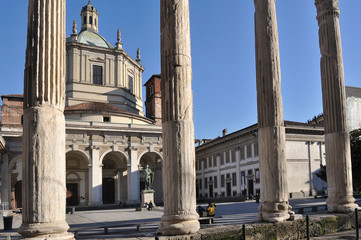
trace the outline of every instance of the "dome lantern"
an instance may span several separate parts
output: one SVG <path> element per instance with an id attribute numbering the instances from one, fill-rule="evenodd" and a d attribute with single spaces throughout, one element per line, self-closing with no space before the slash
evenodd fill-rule
<path id="1" fill-rule="evenodd" d="M 81 27 L 81 31 L 90 30 L 96 32 L 98 32 L 98 13 L 95 7 L 92 5 L 90 0 L 89 0 L 88 4 L 82 8 L 81 15 L 81 23 L 82 23 Z"/>

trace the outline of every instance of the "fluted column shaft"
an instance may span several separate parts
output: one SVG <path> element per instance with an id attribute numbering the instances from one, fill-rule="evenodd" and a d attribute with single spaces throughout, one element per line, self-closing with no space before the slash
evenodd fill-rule
<path id="1" fill-rule="evenodd" d="M 283 111 L 281 91 L 281 78 L 279 48 L 278 35 L 275 4 L 275 0 L 254 0 L 255 6 L 255 30 L 256 52 L 257 101 L 258 105 L 258 130 L 259 152 L 260 170 L 261 192 L 261 201 L 259 219 L 272 222 L 277 222 L 287 220 L 290 216 L 290 207 L 288 203 L 287 175 L 286 170 L 285 145 L 285 130 L 283 124 Z"/>
<path id="2" fill-rule="evenodd" d="M 194 132 L 193 117 L 193 99 L 191 85 L 192 78 L 190 32 L 189 5 L 189 0 L 161 0 L 161 42 L 162 86 L 162 109 L 163 147 L 164 151 L 163 168 L 164 213 L 159 231 L 164 235 L 174 235 L 192 233 L 199 231 L 198 213 L 196 213 L 195 166 Z"/>
<path id="3" fill-rule="evenodd" d="M 315 3 L 317 10 L 317 17 L 319 28 L 319 40 L 321 56 L 321 73 L 324 117 L 325 127 L 325 140 L 327 167 L 327 174 L 328 196 L 327 203 L 329 212 L 352 212 L 356 206 L 353 196 L 350 145 L 349 134 L 347 129 L 346 112 L 346 103 L 341 40 L 339 20 L 338 0 L 316 0 Z"/>
<path id="4" fill-rule="evenodd" d="M 65 95 L 65 0 L 29 0 L 28 21 L 28 30 L 24 84 L 24 119 L 23 150 L 23 222 L 19 230 L 23 239 L 74 239 L 72 234 L 66 232 L 69 227 L 65 220 L 65 200 L 66 196 L 65 175 L 65 120 L 63 115 Z"/>

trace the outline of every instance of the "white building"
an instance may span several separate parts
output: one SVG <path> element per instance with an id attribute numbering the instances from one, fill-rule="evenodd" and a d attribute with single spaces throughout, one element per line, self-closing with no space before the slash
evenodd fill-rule
<path id="1" fill-rule="evenodd" d="M 199 141 L 200 145 L 196 147 L 197 200 L 205 200 L 217 198 L 227 199 L 252 197 L 260 192 L 260 177 L 258 151 L 257 124 L 251 126 L 227 135 L 226 130 L 223 131 L 223 136 L 210 140 Z M 307 124 L 285 121 L 286 135 L 286 151 L 288 183 L 288 189 L 291 197 L 297 197 L 310 196 L 323 193 L 327 188 L 326 183 L 319 179 L 315 174 L 319 169 L 321 164 L 325 166 L 324 143 L 324 131 L 322 126 L 314 124 Z"/>
<path id="2" fill-rule="evenodd" d="M 347 113 L 347 120 L 349 131 L 350 131 L 361 128 L 361 88 L 353 87 L 346 87 L 346 93 Z"/>

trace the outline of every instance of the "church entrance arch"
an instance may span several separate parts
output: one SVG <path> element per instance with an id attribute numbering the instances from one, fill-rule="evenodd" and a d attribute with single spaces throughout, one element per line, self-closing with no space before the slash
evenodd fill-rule
<path id="1" fill-rule="evenodd" d="M 123 153 L 119 152 L 108 152 L 104 157 L 102 161 L 103 166 L 102 167 L 102 196 L 103 204 L 111 204 L 123 202 L 127 201 L 127 158 Z"/>
<path id="2" fill-rule="evenodd" d="M 160 203 L 163 202 L 163 196 L 162 175 L 162 156 L 159 154 L 155 152 L 147 152 L 141 156 L 140 161 L 141 168 L 145 168 L 147 164 L 154 174 L 153 185 L 152 183 L 150 187 L 155 191 L 154 195 L 154 199 L 156 203 Z M 145 189 L 145 187 L 143 171 L 140 171 L 140 189 L 141 191 Z"/>
<path id="3" fill-rule="evenodd" d="M 89 173 L 88 166 L 89 160 L 88 156 L 84 153 L 80 151 L 70 151 L 66 153 L 66 189 L 67 187 L 66 202 L 67 206 L 87 205 L 89 200 Z"/>

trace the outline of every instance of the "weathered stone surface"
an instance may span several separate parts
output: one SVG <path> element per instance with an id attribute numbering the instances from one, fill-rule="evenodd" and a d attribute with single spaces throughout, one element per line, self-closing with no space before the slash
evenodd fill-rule
<path id="1" fill-rule="evenodd" d="M 65 122 L 64 115 L 65 83 L 64 79 L 65 71 L 65 1 L 59 0 L 29 0 L 28 38 L 27 43 L 25 76 L 24 85 L 24 123 L 23 146 L 23 222 L 18 231 L 24 239 L 74 239 L 72 234 L 66 232 L 69 227 L 65 220 L 65 197 L 66 192 L 65 181 Z"/>
<path id="2" fill-rule="evenodd" d="M 325 141 L 327 165 L 327 173 L 328 195 L 327 203 L 329 212 L 352 212 L 358 205 L 354 203 L 352 184 L 352 175 L 349 136 L 347 125 L 346 108 L 346 96 L 345 91 L 341 39 L 339 21 L 339 17 L 338 0 L 316 0 L 315 3 L 317 10 L 317 17 L 319 28 L 319 40 L 321 56 L 321 72 L 325 133 Z"/>
<path id="3" fill-rule="evenodd" d="M 246 240 L 273 239 L 306 239 L 306 219 L 299 219 L 299 220 L 274 223 L 263 223 L 253 224 L 255 223 L 246 224 Z M 343 214 L 339 214 L 337 215 L 322 215 L 324 216 L 316 215 L 310 216 L 310 237 L 324 236 L 326 234 L 334 233 L 340 231 L 350 230 L 354 225 L 354 216 Z M 243 225 L 240 224 L 236 225 L 214 226 L 201 229 L 198 233 L 181 236 L 176 236 L 166 237 L 160 236 L 159 240 L 202 240 L 200 239 L 214 240 L 243 239 Z"/>
<path id="4" fill-rule="evenodd" d="M 283 111 L 281 91 L 281 82 L 280 63 L 278 35 L 275 4 L 275 0 L 255 0 L 255 30 L 256 52 L 257 97 L 258 109 L 258 129 L 260 170 L 261 192 L 261 204 L 260 208 L 259 219 L 272 222 L 280 222 L 288 219 L 292 213 L 288 202 L 287 178 L 285 152 L 285 131 L 283 125 Z"/>
<path id="5" fill-rule="evenodd" d="M 189 0 L 161 0 L 161 50 L 162 72 L 162 102 L 163 142 L 164 156 L 163 167 L 164 213 L 159 231 L 164 235 L 174 235 L 194 233 L 199 230 L 198 214 L 196 213 L 195 162 L 193 112 L 193 99 L 191 87 L 192 76 L 191 59 L 190 34 L 189 7 Z"/>

